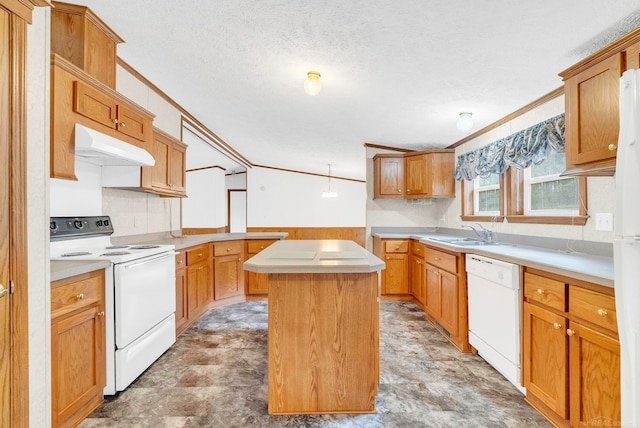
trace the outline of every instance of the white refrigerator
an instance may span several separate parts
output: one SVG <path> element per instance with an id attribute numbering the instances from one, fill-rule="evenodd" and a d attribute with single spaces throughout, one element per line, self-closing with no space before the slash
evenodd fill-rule
<path id="1" fill-rule="evenodd" d="M 615 294 L 620 346 L 621 372 L 621 407 L 623 427 L 640 427 L 640 69 L 626 71 L 620 79 L 620 127 L 615 178 L 615 190 L 614 243 Z"/>

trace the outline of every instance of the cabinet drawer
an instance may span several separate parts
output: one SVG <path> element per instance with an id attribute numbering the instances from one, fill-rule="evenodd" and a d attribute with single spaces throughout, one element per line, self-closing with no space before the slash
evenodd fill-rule
<path id="1" fill-rule="evenodd" d="M 524 277 L 524 297 L 529 300 L 542 304 L 561 311 L 565 311 L 566 306 L 565 295 L 565 283 L 555 280 L 525 272 Z"/>
<path id="2" fill-rule="evenodd" d="M 258 253 L 269 246 L 275 242 L 277 241 L 275 240 L 251 240 L 247 241 L 247 250 L 248 254 L 256 254 Z"/>
<path id="3" fill-rule="evenodd" d="M 207 244 L 199 246 L 190 248 L 186 250 L 186 257 L 187 265 L 192 265 L 209 258 L 209 246 Z"/>
<path id="4" fill-rule="evenodd" d="M 220 242 L 214 243 L 214 256 L 218 257 L 219 256 L 229 255 L 234 254 L 242 254 L 242 241 L 227 241 L 225 242 Z"/>
<path id="5" fill-rule="evenodd" d="M 429 248 L 425 248 L 425 261 L 432 265 L 453 273 L 457 273 L 457 257 L 453 255 Z"/>
<path id="6" fill-rule="evenodd" d="M 384 249 L 386 253 L 404 253 L 408 252 L 409 244 L 409 240 L 386 240 L 384 243 Z"/>
<path id="7" fill-rule="evenodd" d="M 569 287 L 569 312 L 573 315 L 587 321 L 615 332 L 617 332 L 617 320 L 614 297 L 608 296 L 594 291 L 571 285 Z"/>
<path id="8" fill-rule="evenodd" d="M 175 258 L 176 269 L 180 269 L 185 267 L 186 265 L 186 253 L 183 251 L 179 252 L 177 252 Z"/>
<path id="9" fill-rule="evenodd" d="M 92 272 L 90 274 L 58 281 L 52 283 L 51 296 L 51 317 L 52 319 L 80 308 L 92 305 L 98 302 L 102 305 L 102 298 L 104 291 L 104 270 Z"/>
<path id="10" fill-rule="evenodd" d="M 425 254 L 425 249 L 424 245 L 416 241 L 411 240 L 411 252 L 416 255 L 421 257 L 424 258 Z"/>

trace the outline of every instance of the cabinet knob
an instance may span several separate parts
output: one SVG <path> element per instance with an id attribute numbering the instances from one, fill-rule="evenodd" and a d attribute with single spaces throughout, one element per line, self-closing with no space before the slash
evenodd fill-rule
<path id="1" fill-rule="evenodd" d="M 575 331 L 571 329 L 567 329 L 566 331 L 567 335 L 571 337 L 572 336 L 575 334 Z"/>
<path id="2" fill-rule="evenodd" d="M 545 290 L 538 288 L 536 292 L 538 293 L 536 294 L 543 295 L 545 292 Z"/>
<path id="3" fill-rule="evenodd" d="M 102 311 L 97 314 L 98 318 L 104 318 L 105 314 L 105 313 L 106 312 Z"/>
<path id="4" fill-rule="evenodd" d="M 561 328 L 563 326 L 559 323 L 555 322 L 553 325 L 554 329 L 556 329 L 556 330 Z"/>
<path id="5" fill-rule="evenodd" d="M 231 251 L 231 248 L 227 248 L 226 251 L 229 252 Z"/>
<path id="6" fill-rule="evenodd" d="M 198 253 L 198 257 L 201 257 L 203 254 L 204 253 Z"/>
<path id="7" fill-rule="evenodd" d="M 391 258 L 388 256 L 385 258 L 388 260 Z"/>
<path id="8" fill-rule="evenodd" d="M 397 192 L 400 193 L 401 193 L 401 189 L 397 189 Z"/>
<path id="9" fill-rule="evenodd" d="M 118 124 L 118 120 L 116 119 L 112 119 L 112 121 L 114 124 Z"/>
<path id="10" fill-rule="evenodd" d="M 76 298 L 78 301 L 83 299 L 84 298 L 84 294 L 82 293 L 81 293 L 77 295 Z"/>
<path id="11" fill-rule="evenodd" d="M 617 145 L 612 143 L 608 145 L 608 149 L 611 151 L 615 151 L 617 149 Z"/>
<path id="12" fill-rule="evenodd" d="M 120 122 L 119 125 L 120 127 L 124 127 L 127 125 L 123 122 Z"/>
<path id="13" fill-rule="evenodd" d="M 260 249 L 264 249 L 264 246 L 261 246 Z"/>
<path id="14" fill-rule="evenodd" d="M 238 261 L 241 261 L 241 258 L 238 258 Z"/>
<path id="15" fill-rule="evenodd" d="M 597 311 L 598 315 L 602 317 L 606 317 L 608 314 L 608 312 L 604 309 L 598 309 Z"/>
<path id="16" fill-rule="evenodd" d="M 182 264 L 183 262 L 184 261 L 180 260 L 179 259 L 178 264 Z"/>
<path id="17" fill-rule="evenodd" d="M 9 290 L 5 288 L 1 283 L 0 286 L 0 298 L 5 296 L 7 294 Z"/>
<path id="18" fill-rule="evenodd" d="M 436 261 L 440 261 L 440 258 L 439 257 L 435 257 L 434 260 Z"/>

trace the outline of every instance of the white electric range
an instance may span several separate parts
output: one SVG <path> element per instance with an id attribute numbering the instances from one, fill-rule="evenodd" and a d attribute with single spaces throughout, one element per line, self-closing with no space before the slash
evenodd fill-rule
<path id="1" fill-rule="evenodd" d="M 136 245 L 113 245 L 109 237 L 114 232 L 109 216 L 90 217 L 50 217 L 50 252 L 52 260 L 109 260 L 113 265 L 106 269 L 105 284 L 106 379 L 105 395 L 112 395 L 125 389 L 175 342 L 175 253 L 173 245 L 151 245 L 143 243 Z"/>

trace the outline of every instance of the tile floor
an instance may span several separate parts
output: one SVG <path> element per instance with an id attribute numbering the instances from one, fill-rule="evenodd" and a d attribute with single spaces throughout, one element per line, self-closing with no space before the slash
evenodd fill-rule
<path id="1" fill-rule="evenodd" d="M 523 400 L 523 396 L 507 381 L 480 358 L 460 353 L 442 337 L 426 319 L 424 314 L 414 303 L 385 301 L 381 305 L 381 374 L 379 391 L 376 403 L 378 413 L 366 415 L 327 415 L 267 416 L 267 302 L 246 302 L 210 311 L 178 338 L 177 343 L 125 391 L 105 401 L 80 427 L 367 427 L 551 427 L 549 423 Z"/>

